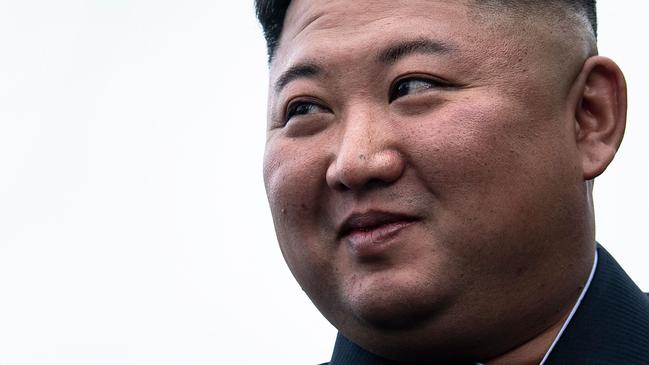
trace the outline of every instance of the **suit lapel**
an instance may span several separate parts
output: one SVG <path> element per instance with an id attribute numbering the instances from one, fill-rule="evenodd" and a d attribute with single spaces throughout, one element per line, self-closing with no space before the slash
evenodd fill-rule
<path id="1" fill-rule="evenodd" d="M 605 364 L 644 365 L 649 364 L 649 299 L 632 281 L 607 251 L 600 246 L 598 249 L 599 261 L 590 287 L 578 309 L 547 360 L 545 365 L 574 364 Z"/>
<path id="2" fill-rule="evenodd" d="M 339 333 L 338 333 L 330 365 L 345 365 L 349 364 L 360 365 L 396 365 L 397 363 L 377 356 L 363 349 L 349 340 Z"/>

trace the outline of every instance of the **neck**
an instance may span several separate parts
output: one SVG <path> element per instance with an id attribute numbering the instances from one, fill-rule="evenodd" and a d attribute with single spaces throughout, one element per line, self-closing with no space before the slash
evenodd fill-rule
<path id="1" fill-rule="evenodd" d="M 560 330 L 570 314 L 571 308 L 569 308 L 561 317 L 559 321 L 557 321 L 543 332 L 531 340 L 516 348 L 484 363 L 487 365 L 539 365 L 555 339 L 559 334 Z"/>
<path id="2" fill-rule="evenodd" d="M 595 254 L 591 270 L 587 280 L 578 296 L 570 307 L 564 311 L 559 320 L 554 322 L 551 326 L 529 341 L 518 347 L 504 354 L 490 360 L 485 363 L 488 365 L 536 365 L 541 364 L 548 352 L 552 350 L 553 345 L 562 334 L 562 330 L 570 320 L 580 303 L 589 287 L 597 265 L 597 251 Z"/>

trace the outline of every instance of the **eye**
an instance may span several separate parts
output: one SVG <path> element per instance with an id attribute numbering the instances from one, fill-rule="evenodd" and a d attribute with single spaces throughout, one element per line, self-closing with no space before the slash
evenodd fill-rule
<path id="1" fill-rule="evenodd" d="M 330 110 L 314 102 L 308 101 L 297 101 L 290 104 L 287 108 L 285 119 L 285 124 L 293 118 L 298 116 L 312 114 L 329 112 Z"/>
<path id="2" fill-rule="evenodd" d="M 421 77 L 409 77 L 397 81 L 391 88 L 389 96 L 389 101 L 391 102 L 399 98 L 407 95 L 421 93 L 433 88 L 447 87 L 448 85 L 440 81 Z"/>

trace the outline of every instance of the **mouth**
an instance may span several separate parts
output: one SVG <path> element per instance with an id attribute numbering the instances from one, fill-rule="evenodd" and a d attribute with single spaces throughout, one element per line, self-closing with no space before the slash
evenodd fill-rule
<path id="1" fill-rule="evenodd" d="M 407 215 L 377 211 L 371 211 L 361 214 L 352 214 L 342 224 L 338 232 L 338 238 L 348 243 L 354 252 L 362 256 L 378 253 L 377 250 L 386 243 L 398 235 L 402 230 L 415 223 L 419 220 L 417 217 Z"/>

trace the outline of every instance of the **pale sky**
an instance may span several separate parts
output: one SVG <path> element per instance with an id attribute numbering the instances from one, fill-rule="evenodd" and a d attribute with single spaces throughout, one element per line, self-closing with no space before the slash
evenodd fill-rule
<path id="1" fill-rule="evenodd" d="M 277 246 L 262 181 L 261 168 L 265 128 L 267 69 L 264 43 L 250 1 L 78 0 L 0 1 L 0 243 L 0 364 L 316 364 L 329 360 L 336 331 L 318 313 L 290 275 Z M 649 92 L 643 88 L 649 81 L 645 1 L 600 0 L 600 53 L 618 61 L 629 82 L 629 109 L 627 135 L 616 160 L 596 184 L 598 238 L 644 290 L 649 290 L 649 246 L 645 235 L 649 147 L 649 112 L 644 108 Z"/>

